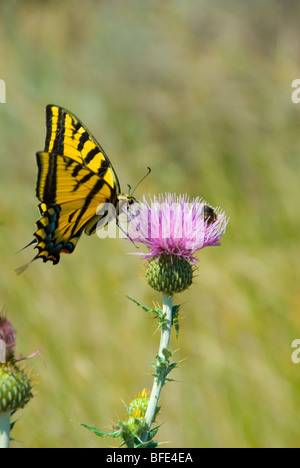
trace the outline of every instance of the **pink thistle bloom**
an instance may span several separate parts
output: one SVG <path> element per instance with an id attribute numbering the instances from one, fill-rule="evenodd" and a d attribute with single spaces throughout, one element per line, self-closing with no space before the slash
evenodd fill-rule
<path id="1" fill-rule="evenodd" d="M 9 358 L 13 357 L 16 340 L 15 338 L 16 334 L 10 322 L 5 318 L 0 316 L 0 339 L 4 341 L 6 349 L 6 357 Z"/>
<path id="2" fill-rule="evenodd" d="M 146 258 L 160 257 L 162 254 L 173 256 L 173 255 L 184 258 L 193 264 L 199 260 L 193 255 L 199 250 L 208 246 L 215 246 L 220 245 L 220 240 L 225 233 L 228 220 L 224 212 L 220 209 L 214 210 L 207 205 L 205 201 L 198 197 L 192 200 L 186 195 L 166 194 L 164 195 L 160 194 L 158 198 L 156 197 L 148 203 L 144 195 L 143 202 L 136 203 L 130 206 L 128 212 L 129 225 L 128 230 L 128 236 L 133 242 L 144 244 L 150 251 L 145 254 L 139 254 Z"/>

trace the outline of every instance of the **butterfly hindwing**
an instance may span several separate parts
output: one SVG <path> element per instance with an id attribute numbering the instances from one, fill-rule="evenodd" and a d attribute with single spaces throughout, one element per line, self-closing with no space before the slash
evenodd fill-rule
<path id="1" fill-rule="evenodd" d="M 95 225 L 100 218 L 96 213 L 98 206 L 108 201 L 116 206 L 117 200 L 117 194 L 114 188 L 108 184 L 96 174 L 86 167 L 67 157 L 44 152 L 36 154 L 39 171 L 36 192 L 41 204 L 39 205 L 41 216 L 37 223 L 37 230 L 35 235 L 39 252 L 36 258 L 41 257 L 46 261 L 50 259 L 56 264 L 59 260 L 59 253 L 72 253 L 81 234 L 91 223 Z"/>

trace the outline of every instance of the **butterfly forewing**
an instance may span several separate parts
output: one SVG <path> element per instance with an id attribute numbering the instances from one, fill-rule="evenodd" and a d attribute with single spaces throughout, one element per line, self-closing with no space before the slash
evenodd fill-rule
<path id="1" fill-rule="evenodd" d="M 36 154 L 38 169 L 38 176 L 36 194 L 40 201 L 49 204 L 62 204 L 74 200 L 85 199 L 88 204 L 97 194 L 98 200 L 116 202 L 118 193 L 116 191 L 115 187 L 106 182 L 105 178 L 100 177 L 88 168 L 65 156 L 58 155 L 44 152 L 40 152 Z"/>
<path id="2" fill-rule="evenodd" d="M 108 184 L 115 187 L 116 191 L 120 194 L 120 187 L 118 179 L 106 153 L 97 141 L 85 126 L 81 123 L 79 119 L 69 112 L 62 108 L 54 105 L 47 105 L 46 110 L 47 134 L 46 133 L 45 152 L 67 156 L 81 164 L 105 179 Z"/>

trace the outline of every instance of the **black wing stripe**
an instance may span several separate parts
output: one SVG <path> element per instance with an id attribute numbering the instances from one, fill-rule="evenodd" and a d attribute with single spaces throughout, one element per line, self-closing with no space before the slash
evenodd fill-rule
<path id="1" fill-rule="evenodd" d="M 104 178 L 107 171 L 109 167 L 109 165 L 108 161 L 104 160 L 99 168 L 98 172 L 99 176 Z"/>
<path id="2" fill-rule="evenodd" d="M 72 176 L 75 178 L 77 177 L 79 173 L 82 168 L 83 167 L 79 164 L 75 165 L 75 166 L 72 172 Z M 67 168 L 69 164 L 70 167 L 70 165 L 69 163 L 67 166 Z"/>
<path id="3" fill-rule="evenodd" d="M 57 118 L 53 113 L 52 106 L 47 106 L 46 111 L 46 115 L 47 129 L 45 147 L 45 152 L 49 151 L 51 141 L 53 141 L 53 145 L 50 153 L 64 154 L 64 144 L 65 122 L 65 114 L 62 108 L 59 108 Z M 54 138 L 53 131 L 53 127 L 55 126 L 54 119 L 57 119 L 55 136 Z"/>
<path id="4" fill-rule="evenodd" d="M 96 154 L 100 153 L 100 152 L 99 148 L 96 147 L 89 151 L 89 152 L 85 158 L 84 159 L 85 164 L 88 165 L 92 160 Z M 101 164 L 102 166 L 103 164 L 104 160 Z"/>
<path id="5" fill-rule="evenodd" d="M 50 105 L 46 107 L 46 135 L 45 146 L 44 151 L 48 152 L 49 150 L 52 134 L 52 112 L 51 107 Z"/>
<path id="6" fill-rule="evenodd" d="M 95 177 L 95 174 L 92 172 L 91 172 L 87 174 L 78 181 L 77 182 L 72 191 L 74 192 L 75 191 L 83 184 L 87 182 L 93 177 Z"/>
<path id="7" fill-rule="evenodd" d="M 89 136 L 88 132 L 84 131 L 86 132 L 82 133 L 81 138 L 80 136 L 79 143 L 77 149 L 80 153 L 81 152 L 83 148 L 85 143 L 89 140 Z"/>
<path id="8" fill-rule="evenodd" d="M 64 144 L 65 124 L 65 114 L 60 108 L 59 112 L 57 124 L 57 128 L 56 135 L 53 146 L 52 152 L 54 152 L 57 154 L 64 154 Z"/>
<path id="9" fill-rule="evenodd" d="M 56 186 L 57 176 L 57 155 L 53 154 L 51 158 L 49 158 L 49 165 L 45 183 L 43 196 L 42 199 L 45 203 L 50 204 L 55 204 L 56 196 L 56 192 L 57 184 Z"/>
<path id="10" fill-rule="evenodd" d="M 36 159 L 38 168 L 38 175 L 36 187 L 36 195 L 39 200 L 40 196 L 40 184 L 42 171 L 43 165 L 41 158 L 40 158 L 37 153 L 36 157 L 37 155 Z"/>
<path id="11" fill-rule="evenodd" d="M 105 181 L 99 178 L 87 196 L 83 205 L 81 209 L 77 215 L 77 217 L 71 232 L 73 236 L 81 219 L 84 214 L 88 209 L 90 204 L 92 201 L 94 197 L 101 189 L 105 183 Z"/>

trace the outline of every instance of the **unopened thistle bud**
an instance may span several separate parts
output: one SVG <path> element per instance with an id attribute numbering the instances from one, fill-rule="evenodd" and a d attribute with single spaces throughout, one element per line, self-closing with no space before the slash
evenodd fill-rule
<path id="1" fill-rule="evenodd" d="M 140 417 L 144 417 L 147 409 L 149 400 L 149 396 L 145 388 L 143 391 L 137 395 L 137 397 L 133 400 L 131 402 L 127 408 L 127 411 L 129 416 Z"/>
<path id="2" fill-rule="evenodd" d="M 144 422 L 144 418 L 148 405 L 149 397 L 145 388 L 134 400 L 132 400 L 127 408 L 127 413 L 128 411 L 129 418 L 127 422 L 127 426 L 131 432 L 137 435 L 143 430 L 145 425 Z"/>
<path id="3" fill-rule="evenodd" d="M 0 364 L 0 412 L 4 412 L 11 411 L 23 408 L 33 396 L 31 380 L 27 372 L 19 368 L 14 361 L 8 361 L 10 362 Z"/>
<path id="4" fill-rule="evenodd" d="M 149 285 L 154 289 L 170 296 L 183 291 L 189 287 L 192 283 L 193 275 L 193 268 L 190 262 L 184 258 L 172 255 L 172 256 L 164 254 L 149 261 L 146 267 L 146 278 Z"/>

